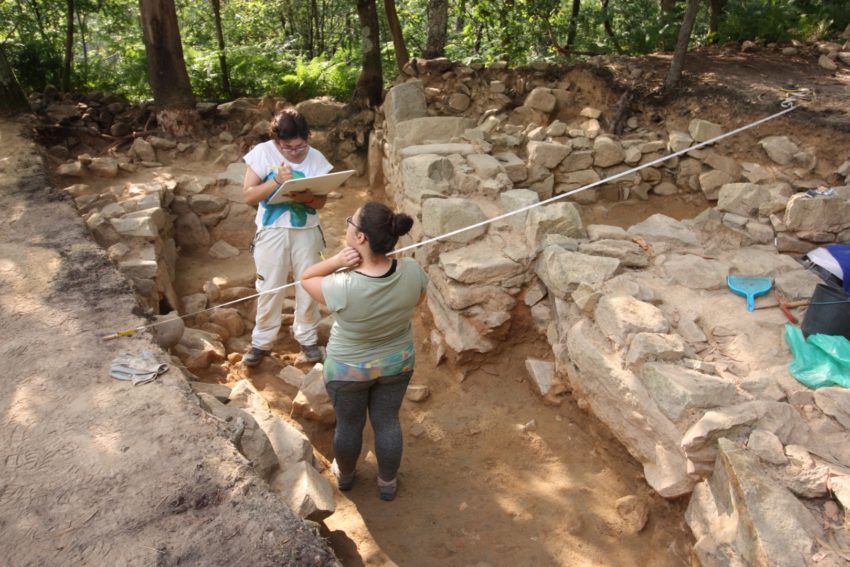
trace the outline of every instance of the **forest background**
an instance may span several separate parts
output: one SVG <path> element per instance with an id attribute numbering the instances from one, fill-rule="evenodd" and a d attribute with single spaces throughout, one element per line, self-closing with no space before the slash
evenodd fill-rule
<path id="1" fill-rule="evenodd" d="M 222 101 L 241 96 L 276 95 L 294 103 L 323 94 L 345 102 L 353 96 L 370 52 L 380 59 L 380 84 L 384 86 L 396 78 L 409 57 L 445 57 L 468 64 L 504 61 L 510 65 L 563 62 L 612 53 L 634 55 L 674 49 L 686 25 L 685 47 L 750 39 L 759 43 L 835 38 L 850 22 L 850 1 L 837 0 L 507 0 L 501 2 L 465 0 L 163 0 L 0 0 L 0 58 L 5 58 L 25 93 L 40 92 L 53 87 L 66 92 L 95 90 L 121 95 L 134 102 L 153 98 L 143 31 L 146 24 L 168 36 L 168 12 L 175 12 L 179 29 L 178 40 L 193 96 L 199 100 Z M 378 30 L 367 29 L 376 21 Z M 159 46 L 156 36 L 148 40 Z"/>

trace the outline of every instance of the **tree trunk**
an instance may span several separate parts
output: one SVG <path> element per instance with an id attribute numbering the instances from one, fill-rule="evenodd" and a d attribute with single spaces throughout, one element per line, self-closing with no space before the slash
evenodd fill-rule
<path id="1" fill-rule="evenodd" d="M 404 39 L 401 26 L 398 17 L 394 0 L 384 0 L 384 5 L 389 29 L 393 40 L 396 62 L 400 74 L 404 66 L 409 61 L 409 56 Z"/>
<path id="2" fill-rule="evenodd" d="M 614 33 L 613 28 L 608 10 L 609 4 L 609 0 L 601 0 L 601 10 L 603 21 L 603 26 L 606 33 L 613 45 L 614 49 L 618 54 L 623 53 L 615 34 Z"/>
<path id="3" fill-rule="evenodd" d="M 86 23 L 86 19 L 81 15 L 80 10 L 77 10 L 77 22 L 80 35 L 80 41 L 82 50 L 83 60 L 82 81 L 85 85 L 88 79 L 88 53 L 86 35 L 87 28 Z"/>
<path id="4" fill-rule="evenodd" d="M 427 59 L 432 59 L 444 56 L 447 36 L 448 14 L 448 0 L 429 0 L 428 4 L 427 23 L 427 36 L 425 49 L 422 56 Z"/>
<path id="5" fill-rule="evenodd" d="M 577 30 L 578 19 L 580 12 L 580 0 L 573 0 L 572 7 L 571 17 L 568 29 L 568 34 L 567 38 L 566 49 L 569 50 L 574 46 Z"/>
<path id="6" fill-rule="evenodd" d="M 455 23 L 455 32 L 459 34 L 464 30 L 465 24 L 464 17 L 467 9 L 466 6 L 466 0 L 459 0 L 459 3 L 457 13 L 457 17 Z"/>
<path id="7" fill-rule="evenodd" d="M 12 69 L 7 60 L 4 45 L 0 42 L 0 114 L 12 114 L 30 111 L 28 102 L 16 78 Z"/>
<path id="8" fill-rule="evenodd" d="M 671 65 L 664 86 L 664 90 L 669 92 L 676 86 L 681 77 L 682 71 L 691 33 L 698 10 L 700 0 L 688 0 L 686 11 L 678 36 Z"/>
<path id="9" fill-rule="evenodd" d="M 383 82 L 379 38 L 379 25 L 376 0 L 357 0 L 357 9 L 361 33 L 362 68 L 354 93 L 352 103 L 372 107 L 378 106 L 382 100 Z"/>
<path id="10" fill-rule="evenodd" d="M 510 28 L 514 16 L 515 6 L 514 0 L 504 0 L 499 11 L 500 43 L 500 50 L 505 61 L 509 61 L 513 58 L 510 50 L 512 39 Z"/>
<path id="11" fill-rule="evenodd" d="M 195 131 L 199 122 L 199 116 L 195 107 L 195 101 L 185 64 L 174 2 L 174 0 L 140 0 L 140 6 L 143 36 L 146 54 L 149 80 L 153 93 L 155 103 L 159 110 L 157 117 L 160 127 L 167 132 L 177 136 L 187 135 Z"/>
<path id="12" fill-rule="evenodd" d="M 313 29 L 313 39 L 314 47 L 313 56 L 319 56 L 322 52 L 322 40 L 320 22 L 320 11 L 316 0 L 310 0 L 312 8 L 311 10 L 312 14 L 311 28 Z"/>
<path id="13" fill-rule="evenodd" d="M 221 74 L 222 87 L 223 91 L 228 97 L 232 96 L 229 78 L 229 73 L 226 56 L 225 47 L 221 17 L 221 0 L 210 0 L 213 8 L 216 33 L 218 44 L 218 52 Z"/>
<path id="14" fill-rule="evenodd" d="M 727 0 L 709 0 L 709 30 L 712 34 L 716 34 L 718 31 L 720 19 L 721 15 L 725 8 Z"/>
<path id="15" fill-rule="evenodd" d="M 63 69 L 61 79 L 61 87 L 63 91 L 67 92 L 71 90 L 71 75 L 73 56 L 74 9 L 74 0 L 66 0 L 66 24 L 65 45 Z"/>
<path id="16" fill-rule="evenodd" d="M 313 23 L 313 12 L 315 4 L 312 0 L 307 2 L 307 21 L 306 50 L 310 59 L 314 58 L 315 54 L 315 41 Z"/>

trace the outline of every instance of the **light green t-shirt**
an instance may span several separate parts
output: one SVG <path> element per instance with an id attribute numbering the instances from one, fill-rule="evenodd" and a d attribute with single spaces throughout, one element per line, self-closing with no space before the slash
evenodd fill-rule
<path id="1" fill-rule="evenodd" d="M 335 317 L 327 349 L 328 355 L 341 362 L 352 364 L 369 361 L 393 354 L 405 348 L 412 340 L 412 326 L 411 322 L 413 311 L 428 283 L 428 277 L 415 260 L 408 258 L 398 260 L 395 272 L 387 277 L 371 277 L 352 271 L 338 272 L 325 277 L 322 282 L 322 289 L 327 306 Z"/>

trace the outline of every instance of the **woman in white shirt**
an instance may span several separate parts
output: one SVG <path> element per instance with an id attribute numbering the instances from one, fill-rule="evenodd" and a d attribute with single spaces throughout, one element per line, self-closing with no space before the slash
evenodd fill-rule
<path id="1" fill-rule="evenodd" d="M 248 166 L 243 184 L 243 195 L 247 204 L 259 206 L 256 217 L 257 232 L 252 245 L 257 274 L 256 289 L 262 294 L 258 297 L 256 322 L 252 335 L 252 349 L 243 356 L 243 364 L 256 367 L 269 354 L 280 329 L 285 290 L 268 293 L 261 292 L 286 285 L 291 271 L 296 281 L 305 269 L 319 260 L 324 244 L 317 210 L 325 205 L 326 197 L 313 195 L 308 191 L 294 194 L 290 200 L 274 204 L 268 202 L 269 198 L 282 183 L 293 178 L 311 177 L 328 173 L 333 167 L 321 152 L 308 145 L 310 131 L 306 119 L 296 109 L 286 109 L 275 116 L 271 129 L 271 139 L 254 147 L 244 158 Z M 313 362 L 321 360 L 321 352 L 317 344 L 320 315 L 318 304 L 299 286 L 296 290 L 296 301 L 293 335 L 299 343 L 307 361 Z"/>

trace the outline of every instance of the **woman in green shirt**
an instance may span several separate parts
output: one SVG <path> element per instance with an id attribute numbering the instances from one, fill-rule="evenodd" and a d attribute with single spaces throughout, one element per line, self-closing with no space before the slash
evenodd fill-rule
<path id="1" fill-rule="evenodd" d="M 346 246 L 334 256 L 310 267 L 302 274 L 301 285 L 316 300 L 328 306 L 335 317 L 324 363 L 325 383 L 337 415 L 334 443 L 335 458 L 332 467 L 340 490 L 350 490 L 354 480 L 356 464 L 362 448 L 362 433 L 368 413 L 375 435 L 375 450 L 379 471 L 377 482 L 381 499 L 392 500 L 395 496 L 402 451 L 402 436 L 398 413 L 413 370 L 415 357 L 412 332 L 413 310 L 424 298 L 429 279 L 417 262 L 411 258 L 391 259 L 386 255 L 395 247 L 399 237 L 410 231 L 414 219 L 404 213 L 397 214 L 383 204 L 369 201 L 347 219 Z"/>

